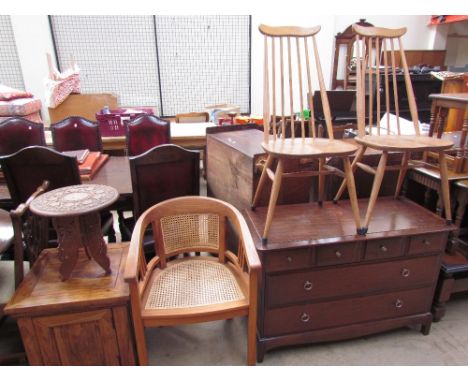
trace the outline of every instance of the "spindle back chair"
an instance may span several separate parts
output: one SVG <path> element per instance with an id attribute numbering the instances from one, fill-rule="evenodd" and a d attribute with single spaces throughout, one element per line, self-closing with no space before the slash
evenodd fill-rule
<path id="1" fill-rule="evenodd" d="M 275 27 L 260 24 L 259 29 L 264 36 L 264 86 L 263 105 L 264 139 L 262 146 L 268 155 L 252 204 L 252 210 L 256 207 L 267 177 L 273 182 L 262 241 L 266 245 L 283 176 L 284 177 L 299 176 L 312 177 L 319 176 L 319 205 L 323 202 L 325 175 L 332 174 L 342 176 L 348 185 L 351 205 L 358 233 L 360 232 L 360 219 L 353 175 L 350 166 L 349 157 L 357 150 L 356 146 L 333 138 L 333 130 L 331 114 L 322 72 L 315 35 L 321 30 L 319 26 L 308 28 L 293 26 Z M 314 92 L 312 70 L 313 65 L 316 69 L 316 74 L 321 96 L 328 139 L 317 138 L 312 98 Z M 305 159 L 318 161 L 318 167 L 301 171 L 291 170 L 291 163 Z M 344 172 L 326 165 L 326 158 L 339 157 L 343 159 Z M 300 136 L 296 135 L 293 123 L 287 123 L 287 119 L 294 121 L 297 108 L 300 112 Z M 309 104 L 311 108 L 308 138 L 306 131 L 306 123 L 303 111 Z M 280 117 L 279 128 L 276 121 Z M 272 170 L 276 162 L 276 170 Z"/>
<path id="2" fill-rule="evenodd" d="M 394 29 L 374 27 L 367 27 L 354 24 L 353 29 L 356 34 L 357 58 L 356 78 L 357 92 L 356 104 L 358 124 L 358 136 L 356 140 L 361 146 L 352 164 L 353 171 L 358 167 L 375 176 L 362 229 L 367 230 L 378 195 L 385 170 L 398 170 L 399 174 L 394 197 L 399 196 L 408 167 L 422 165 L 415 161 L 411 161 L 411 154 L 417 152 L 433 151 L 438 152 L 441 178 L 441 188 L 443 197 L 446 220 L 451 223 L 451 213 L 446 159 L 444 151 L 452 146 L 453 142 L 421 134 L 419 123 L 417 107 L 401 37 L 406 33 L 406 28 L 398 28 Z M 402 68 L 412 123 L 404 131 L 400 117 L 398 88 L 396 84 L 398 70 L 395 58 L 397 52 L 401 55 Z M 360 162 L 367 148 L 383 151 L 377 169 L 372 168 Z M 400 165 L 392 166 L 386 166 L 389 151 L 404 153 Z M 343 181 L 334 201 L 339 199 L 347 185 Z M 395 117 L 391 117 L 391 112 L 395 112 Z M 392 87 L 394 92 L 389 92 Z M 383 83 L 381 76 L 383 71 Z"/>

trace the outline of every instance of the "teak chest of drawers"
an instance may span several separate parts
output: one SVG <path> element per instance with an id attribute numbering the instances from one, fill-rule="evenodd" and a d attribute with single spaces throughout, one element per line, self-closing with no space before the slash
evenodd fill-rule
<path id="1" fill-rule="evenodd" d="M 108 253 L 111 263 L 111 275 L 105 275 L 105 271 L 93 260 L 87 258 L 82 249 L 77 264 L 68 280 L 63 282 L 60 279 L 59 267 L 61 263 L 58 257 L 57 249 L 48 249 L 43 251 L 5 309 L 5 313 L 16 318 L 30 365 L 89 365 L 136 365 L 135 347 L 129 312 L 129 294 L 128 287 L 123 278 L 123 271 L 129 243 L 123 244 L 109 244 Z"/>
<path id="2" fill-rule="evenodd" d="M 355 235 L 353 219 L 348 201 L 341 201 L 337 204 L 327 203 L 320 207 L 316 204 L 299 204 L 277 207 L 267 247 L 261 246 L 261 236 L 265 220 L 266 208 L 257 208 L 255 212 L 246 209 L 247 219 L 262 262 L 263 276 L 260 291 L 260 301 L 258 325 L 258 360 L 262 362 L 265 352 L 273 348 L 289 345 L 346 339 L 375 333 L 409 325 L 420 324 L 422 333 L 428 334 L 432 320 L 431 307 L 440 267 L 440 258 L 444 251 L 451 226 L 447 226 L 444 220 L 407 199 L 380 198 L 376 205 L 375 215 L 365 237 Z"/>

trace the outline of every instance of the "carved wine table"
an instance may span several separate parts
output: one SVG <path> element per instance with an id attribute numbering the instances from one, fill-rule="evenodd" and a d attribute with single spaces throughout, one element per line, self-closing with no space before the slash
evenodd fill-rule
<path id="1" fill-rule="evenodd" d="M 79 248 L 84 247 L 87 256 L 94 259 L 107 273 L 111 272 L 109 259 L 107 255 L 107 247 L 102 234 L 100 216 L 98 211 L 110 205 L 117 199 L 119 195 L 116 189 L 109 186 L 93 184 L 76 185 L 59 188 L 41 195 L 31 203 L 30 208 L 33 213 L 51 218 L 58 237 L 58 253 L 62 263 L 59 270 L 63 281 L 69 279 L 78 259 Z"/>

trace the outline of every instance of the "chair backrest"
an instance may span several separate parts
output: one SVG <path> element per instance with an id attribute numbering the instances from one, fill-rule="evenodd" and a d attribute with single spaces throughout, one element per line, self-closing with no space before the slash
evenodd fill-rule
<path id="1" fill-rule="evenodd" d="M 185 113 L 177 114 L 175 118 L 175 122 L 178 123 L 189 123 L 204 122 L 208 122 L 209 120 L 209 113 L 205 112 L 193 112 L 189 113 Z"/>
<path id="2" fill-rule="evenodd" d="M 355 24 L 352 28 L 356 34 L 356 53 L 357 57 L 356 72 L 357 99 L 356 104 L 359 135 L 363 137 L 366 133 L 365 129 L 366 125 L 370 127 L 368 133 L 377 135 L 395 133 L 399 135 L 402 133 L 400 127 L 399 98 L 397 82 L 397 76 L 401 69 L 397 67 L 396 52 L 400 54 L 404 79 L 412 123 L 411 134 L 420 135 L 417 107 L 401 37 L 406 33 L 406 28 L 391 29 L 385 28 L 360 26 Z M 386 132 L 382 131 L 380 119 L 384 112 L 387 116 L 384 122 Z M 390 119 L 390 113 L 395 114 L 396 118 Z"/>
<path id="3" fill-rule="evenodd" d="M 217 199 L 199 196 L 189 196 L 171 199 L 160 203 L 147 210 L 137 221 L 132 237 L 130 251 L 135 251 L 139 249 L 133 247 L 138 237 L 142 238 L 147 227 L 152 225 L 157 254 L 160 260 L 160 267 L 165 268 L 166 260 L 174 255 L 189 252 L 208 252 L 218 255 L 220 262 L 225 262 L 226 256 L 228 236 L 233 233 L 238 239 L 237 260 L 242 268 L 245 264 L 245 243 L 251 249 L 255 250 L 251 236 L 246 223 L 240 212 L 228 203 Z M 139 264 L 134 264 L 126 268 L 133 273 L 132 268 L 138 267 L 140 274 L 139 279 L 144 279 L 147 270 L 142 250 L 138 252 L 142 255 L 138 260 Z"/>
<path id="4" fill-rule="evenodd" d="M 309 28 L 293 27 L 275 27 L 260 25 L 259 30 L 264 36 L 264 102 L 263 106 L 264 136 L 265 144 L 270 138 L 269 134 L 272 133 L 272 139 L 276 139 L 278 135 L 283 139 L 290 136 L 293 140 L 296 136 L 294 129 L 289 133 L 285 130 L 289 127 L 285 118 L 289 116 L 291 120 L 295 120 L 295 111 L 300 112 L 301 138 L 306 137 L 306 123 L 302 110 L 312 105 L 309 129 L 309 136 L 316 137 L 315 119 L 312 100 L 313 90 L 313 80 L 311 67 L 315 66 L 324 112 L 328 136 L 333 139 L 333 130 L 329 106 L 315 36 L 320 30 L 319 26 Z M 280 125 L 277 129 L 276 123 L 277 117 L 281 118 Z M 313 63 L 311 57 L 315 58 Z"/>
<path id="5" fill-rule="evenodd" d="M 50 129 L 52 134 L 53 146 L 56 151 L 65 151 L 87 149 L 91 151 L 102 151 L 102 141 L 99 124 L 78 116 L 72 116 L 56 123 L 50 125 Z"/>
<path id="6" fill-rule="evenodd" d="M 193 195 L 199 195 L 200 181 L 200 155 L 198 151 L 190 151 L 176 145 L 168 144 L 155 147 L 144 153 L 138 156 L 129 158 L 133 192 L 134 214 L 135 220 L 147 209 L 155 204 L 168 199 L 180 196 Z"/>
<path id="7" fill-rule="evenodd" d="M 141 154 L 150 149 L 157 146 L 170 143 L 170 122 L 159 118 L 153 115 L 143 115 L 131 121 L 126 121 L 127 131 L 127 147 L 129 156 L 133 156 Z"/>
<path id="8" fill-rule="evenodd" d="M 46 180 L 48 180 L 50 190 L 62 187 L 81 183 L 77 162 L 75 158 L 60 153 L 47 147 L 35 146 L 24 148 L 14 154 L 0 158 L 1 167 L 4 172 L 10 194 L 15 206 L 26 201 L 31 194 Z"/>
<path id="9" fill-rule="evenodd" d="M 27 146 L 46 146 L 44 131 L 44 127 L 42 123 L 35 123 L 20 117 L 12 117 L 0 123 L 0 156 L 9 155 Z"/>

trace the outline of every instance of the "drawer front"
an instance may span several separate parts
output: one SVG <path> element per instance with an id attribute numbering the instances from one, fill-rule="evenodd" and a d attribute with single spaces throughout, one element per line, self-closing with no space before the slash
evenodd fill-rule
<path id="1" fill-rule="evenodd" d="M 399 257 L 404 255 L 404 246 L 405 240 L 400 237 L 396 238 L 382 239 L 373 240 L 369 240 L 366 244 L 365 255 L 365 259 L 368 260 L 381 259 L 388 258 Z"/>
<path id="2" fill-rule="evenodd" d="M 309 267 L 311 263 L 310 259 L 311 255 L 311 252 L 309 248 L 304 248 L 300 249 L 295 249 L 286 251 L 270 252 L 266 253 L 263 257 L 264 261 L 263 261 L 266 272 L 284 271 L 293 270 L 303 269 Z"/>
<path id="3" fill-rule="evenodd" d="M 350 242 L 348 243 L 344 243 L 320 246 L 319 245 L 316 249 L 317 258 L 316 265 L 321 266 L 348 263 L 359 261 L 361 253 L 362 247 L 362 242 Z"/>
<path id="4" fill-rule="evenodd" d="M 440 264 L 438 255 L 399 261 L 390 261 L 385 263 L 360 265 L 285 274 L 279 275 L 267 276 L 266 283 L 267 298 L 266 302 L 268 307 L 272 307 L 294 303 L 311 301 L 316 299 L 382 292 L 394 289 L 408 289 L 435 284 L 439 273 Z"/>
<path id="5" fill-rule="evenodd" d="M 447 233 L 439 233 L 420 235 L 415 236 L 410 238 L 410 243 L 408 253 L 409 255 L 429 253 L 439 252 L 444 251 L 446 245 L 447 239 Z"/>
<path id="6" fill-rule="evenodd" d="M 376 295 L 358 298 L 348 299 L 275 309 L 265 310 L 264 336 L 268 337 L 308 331 L 390 318 L 425 313 L 430 311 L 433 293 L 433 287 L 409 290 Z"/>

